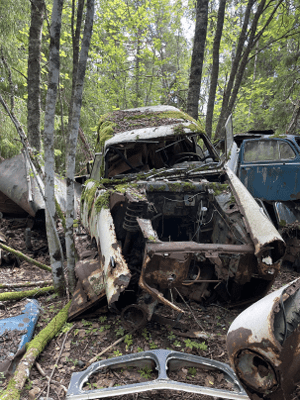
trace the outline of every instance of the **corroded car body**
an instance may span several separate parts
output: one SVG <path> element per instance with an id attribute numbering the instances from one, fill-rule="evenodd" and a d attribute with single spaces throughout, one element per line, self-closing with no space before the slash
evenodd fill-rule
<path id="1" fill-rule="evenodd" d="M 265 213 L 274 224 L 285 240 L 287 248 L 283 261 L 286 265 L 293 265 L 298 268 L 300 267 L 300 243 L 299 239 L 300 205 L 300 179 L 299 175 L 300 159 L 300 139 L 299 135 L 275 135 L 273 131 L 252 131 L 242 134 L 238 134 L 233 137 L 235 148 L 231 155 L 234 171 L 253 196 L 259 203 Z"/>
<path id="2" fill-rule="evenodd" d="M 233 321 L 228 332 L 227 341 L 227 348 L 231 363 L 240 381 L 243 385 L 251 399 L 256 400 L 260 399 L 271 400 L 291 400 L 291 394 L 300 380 L 299 370 L 300 366 L 300 332 L 299 328 L 300 318 L 300 309 L 299 305 L 300 295 L 300 278 L 273 292 L 248 308 Z"/>
<path id="3" fill-rule="evenodd" d="M 158 106 L 121 111 L 108 115 L 100 121 L 98 142 L 101 152 L 96 154 L 90 176 L 85 183 L 81 199 L 81 222 L 97 245 L 99 259 L 81 259 L 76 267 L 77 275 L 81 276 L 70 315 L 105 296 L 109 307 L 120 309 L 127 305 L 124 319 L 150 320 L 157 304 L 162 303 L 181 313 L 181 309 L 176 300 L 188 299 L 199 302 L 208 301 L 217 297 L 223 301 L 231 303 L 249 302 L 259 298 L 265 294 L 274 280 L 279 270 L 279 262 L 284 250 L 283 240 L 247 190 L 220 158 L 199 124 L 187 115 L 170 106 Z M 81 273 L 89 268 L 92 273 Z M 94 295 L 86 295 L 88 291 Z"/>

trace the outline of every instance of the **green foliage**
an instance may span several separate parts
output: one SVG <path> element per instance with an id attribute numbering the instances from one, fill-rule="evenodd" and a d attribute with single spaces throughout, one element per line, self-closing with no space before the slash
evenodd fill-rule
<path id="1" fill-rule="evenodd" d="M 200 343 L 189 339 L 184 340 L 184 341 L 186 348 L 188 348 L 192 350 L 194 348 L 200 350 L 207 350 L 207 344 L 206 346 L 205 342 Z"/>
<path id="2" fill-rule="evenodd" d="M 66 322 L 62 328 L 61 331 L 61 333 L 65 333 L 69 332 L 72 327 L 73 327 L 73 323 L 68 323 Z"/>
<path id="3" fill-rule="evenodd" d="M 121 326 L 116 329 L 115 330 L 116 336 L 124 336 L 124 328 L 122 328 Z"/>
<path id="4" fill-rule="evenodd" d="M 188 370 L 188 374 L 189 374 L 193 377 L 195 377 L 197 372 L 197 369 L 194 367 L 189 367 Z"/>
<path id="5" fill-rule="evenodd" d="M 168 334 L 168 339 L 172 341 L 173 340 L 177 337 L 175 335 L 172 330 L 171 332 L 170 330 L 169 336 Z"/>
<path id="6" fill-rule="evenodd" d="M 151 377 L 152 372 L 152 368 L 146 366 L 143 368 L 138 370 L 139 374 L 140 372 L 141 377 L 145 378 L 146 379 L 150 379 Z"/>
<path id="7" fill-rule="evenodd" d="M 142 332 L 142 335 L 147 342 L 150 338 L 150 335 L 146 328 L 144 328 Z"/>
<path id="8" fill-rule="evenodd" d="M 148 105 L 169 104 L 185 110 L 189 75 L 191 44 L 182 25 L 183 17 L 186 25 L 195 19 L 194 2 L 189 1 L 187 6 L 178 0 L 171 2 L 167 0 L 128 0 L 98 0 L 83 96 L 80 125 L 92 148 L 96 150 L 97 128 L 101 130 L 97 151 L 112 134 L 113 125 L 102 119 L 97 127 L 100 116 L 115 110 Z M 273 128 L 278 133 L 285 133 L 299 99 L 299 2 L 295 1 L 280 5 L 267 29 L 251 51 L 233 113 L 235 132 L 257 129 Z M 15 113 L 26 132 L 27 110 L 27 65 L 30 16 L 30 2 L 2 0 L 0 4 L 0 41 L 4 56 L 10 67 L 15 91 Z M 60 71 L 58 97 L 56 107 L 54 150 L 56 171 L 64 173 L 68 138 L 69 103 L 71 91 L 72 40 L 71 23 L 71 2 L 67 1 L 63 10 L 60 46 Z M 220 67 L 213 125 L 216 126 L 232 65 L 232 58 L 240 34 L 247 2 L 243 0 L 227 6 L 220 52 Z M 200 115 L 205 115 L 212 67 L 212 49 L 216 28 L 218 2 L 211 2 L 199 106 Z M 0 108 L 0 157 L 7 158 L 19 153 L 21 148 L 15 128 L 4 110 Z M 48 76 L 49 36 L 48 23 L 45 19 L 41 52 L 42 103 L 41 110 L 44 114 Z M 0 93 L 10 105 L 8 72 L 0 61 Z M 83 172 L 88 157 L 82 150 L 82 144 L 79 139 L 77 150 L 77 173 Z M 274 7 L 266 7 L 258 25 L 258 32 L 270 17 Z M 52 2 L 46 1 L 48 22 L 51 18 Z M 98 200 L 98 207 L 107 206 L 108 200 L 107 196 Z"/>
<path id="9" fill-rule="evenodd" d="M 129 348 L 133 343 L 133 341 L 132 334 L 127 334 L 125 337 L 124 342 L 126 346 L 126 347 L 127 352 Z"/>

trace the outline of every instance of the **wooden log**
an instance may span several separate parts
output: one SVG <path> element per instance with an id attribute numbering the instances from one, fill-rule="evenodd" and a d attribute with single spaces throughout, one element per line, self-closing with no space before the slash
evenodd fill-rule
<path id="1" fill-rule="evenodd" d="M 18 300 L 29 297 L 42 295 L 48 292 L 50 292 L 54 291 L 54 286 L 47 286 L 49 287 L 37 288 L 31 290 L 19 292 L 6 292 L 0 293 L 0 301 Z"/>
<path id="2" fill-rule="evenodd" d="M 25 287 L 33 287 L 31 286 L 39 287 L 49 285 L 51 285 L 52 281 L 53 280 L 43 280 L 45 281 L 41 281 L 29 282 L 31 281 L 23 282 L 19 282 L 8 284 L 0 284 L 0 289 L 7 289 Z"/>
<path id="3" fill-rule="evenodd" d="M 27 256 L 23 253 L 1 243 L 0 242 L 0 247 L 5 250 L 12 253 L 13 254 L 18 257 L 23 259 L 28 262 L 42 269 L 50 272 L 52 271 L 51 267 L 50 267 L 31 258 Z"/>

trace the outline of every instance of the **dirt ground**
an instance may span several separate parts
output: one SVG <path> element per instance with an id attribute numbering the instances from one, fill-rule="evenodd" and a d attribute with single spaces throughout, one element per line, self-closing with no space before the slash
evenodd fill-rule
<path id="1" fill-rule="evenodd" d="M 59 335 L 51 341 L 39 357 L 38 362 L 32 369 L 21 396 L 21 400 L 45 399 L 48 386 L 46 375 L 50 376 L 55 367 L 49 391 L 49 399 L 62 400 L 66 398 L 66 392 L 73 372 L 84 370 L 89 360 L 129 332 L 122 325 L 120 315 L 109 313 L 91 316 L 66 324 Z M 180 306 L 186 310 L 180 321 L 191 330 L 203 332 L 203 338 L 199 339 L 182 336 L 182 331 L 154 321 L 149 322 L 146 327 L 127 336 L 125 340 L 109 349 L 98 359 L 103 359 L 153 349 L 170 349 L 198 355 L 214 360 L 229 363 L 226 348 L 226 334 L 231 323 L 243 309 L 230 309 L 218 304 L 213 304 L 206 308 L 195 303 L 185 304 L 181 302 Z M 9 246 L 20 251 L 41 262 L 49 265 L 46 236 L 43 229 L 36 227 L 32 230 L 32 250 L 26 250 L 24 233 L 27 225 L 26 219 L 10 219 L 0 219 L 0 233 L 5 235 Z M 52 279 L 50 273 L 14 257 L 3 251 L 2 265 L 0 265 L 0 283 L 34 282 Z M 106 371 L 96 374 L 86 386 L 87 389 L 113 386 L 155 379 L 155 372 L 146 367 Z M 196 368 L 181 368 L 168 376 L 172 379 L 195 384 L 230 389 L 230 385 L 221 374 L 208 373 L 204 375 Z M 67 302 L 67 298 L 61 299 L 52 293 L 48 293 L 42 296 L 37 296 L 41 309 L 40 317 L 35 329 L 35 334 L 39 333 L 62 308 Z M 183 392 L 167 391 L 125 395 L 117 398 L 125 400 L 136 399 L 191 399 L 212 400 L 211 396 L 191 394 Z M 0 319 L 20 314 L 28 300 L 0 302 Z M 282 270 L 271 290 L 276 289 L 298 277 L 298 274 L 289 270 Z M 176 318 L 171 311 L 163 306 L 159 309 L 159 315 Z M 0 386 L 0 392 L 5 389 L 8 380 L 4 380 Z M 24 287 L 15 289 L 0 289 L 0 293 L 13 290 L 24 290 Z M 296 391 L 291 400 L 300 399 Z"/>

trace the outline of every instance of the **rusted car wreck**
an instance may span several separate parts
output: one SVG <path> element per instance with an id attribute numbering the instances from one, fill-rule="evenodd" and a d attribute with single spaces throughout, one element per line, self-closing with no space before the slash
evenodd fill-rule
<path id="1" fill-rule="evenodd" d="M 235 319 L 228 332 L 227 343 L 228 352 L 232 366 L 251 399 L 256 400 L 260 399 L 271 400 L 291 400 L 291 394 L 300 380 L 299 372 L 300 364 L 299 350 L 300 336 L 299 325 L 300 321 L 299 310 L 300 288 L 300 279 L 298 279 L 273 292 L 248 308 Z"/>
<path id="2" fill-rule="evenodd" d="M 187 115 L 170 106 L 157 106 L 115 112 L 104 117 L 99 123 L 98 150 L 81 196 L 81 223 L 97 246 L 98 258 L 95 258 L 95 252 L 88 258 L 87 253 L 77 262 L 76 271 L 79 281 L 70 311 L 70 319 L 105 298 L 110 309 L 123 310 L 124 321 L 134 324 L 150 319 L 158 303 L 163 303 L 179 313 L 183 313 L 179 303 L 184 298 L 199 302 L 209 301 L 216 298 L 229 303 L 237 303 L 254 301 L 262 297 L 272 284 L 279 270 L 279 261 L 285 249 L 282 238 L 243 185 L 219 157 L 200 125 Z"/>
<path id="3" fill-rule="evenodd" d="M 250 131 L 246 133 L 234 135 L 232 139 L 234 142 L 234 146 L 231 156 L 232 169 L 257 201 L 268 217 L 274 224 L 284 239 L 286 244 L 286 252 L 283 259 L 284 265 L 291 266 L 300 271 L 300 245 L 299 236 L 300 206 L 299 202 L 300 194 L 299 168 L 300 164 L 300 139 L 299 135 L 292 135 L 276 134 L 271 130 L 266 131 Z"/>

